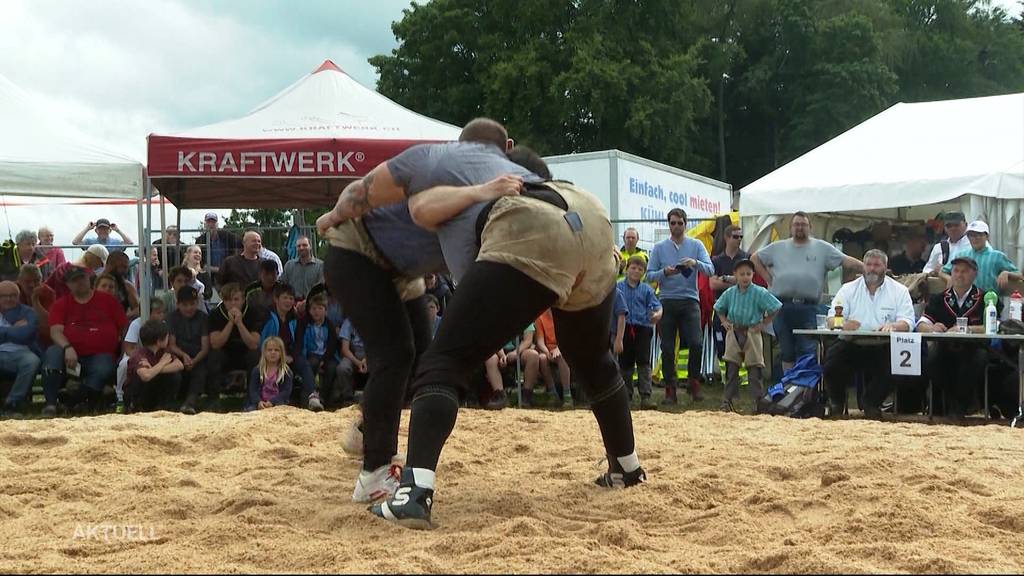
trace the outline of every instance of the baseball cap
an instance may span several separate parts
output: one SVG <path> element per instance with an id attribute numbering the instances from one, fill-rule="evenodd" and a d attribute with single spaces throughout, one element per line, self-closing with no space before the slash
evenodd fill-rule
<path id="1" fill-rule="evenodd" d="M 204 217 L 204 221 L 212 220 L 216 221 L 220 219 L 217 213 L 213 212 L 207 212 Z"/>
<path id="2" fill-rule="evenodd" d="M 980 220 L 975 220 L 970 223 L 967 228 L 967 232 L 973 232 L 980 233 L 989 234 L 989 229 L 988 225 L 984 222 Z"/>
<path id="3" fill-rule="evenodd" d="M 957 257 L 950 261 L 950 265 L 951 267 L 957 264 L 963 264 L 968 266 L 972 268 L 976 271 L 978 270 L 978 265 L 976 261 L 972 258 L 964 257 Z"/>
<path id="4" fill-rule="evenodd" d="M 64 275 L 64 281 L 65 283 L 73 281 L 83 277 L 87 276 L 86 271 L 79 266 L 71 265 L 67 270 Z"/>
<path id="5" fill-rule="evenodd" d="M 95 221 L 95 226 L 96 228 L 103 227 L 110 227 L 110 223 L 109 219 L 104 218 L 100 218 Z"/>
<path id="6" fill-rule="evenodd" d="M 965 215 L 961 212 L 947 212 L 943 214 L 942 219 L 946 222 L 966 222 Z"/>
<path id="7" fill-rule="evenodd" d="M 752 260 L 744 258 L 735 262 L 733 267 L 734 271 L 741 266 L 748 266 L 751 270 L 755 270 Z"/>
<path id="8" fill-rule="evenodd" d="M 99 258 L 104 265 L 105 265 L 109 253 L 106 247 L 100 244 L 92 244 L 85 252 L 95 256 Z"/>

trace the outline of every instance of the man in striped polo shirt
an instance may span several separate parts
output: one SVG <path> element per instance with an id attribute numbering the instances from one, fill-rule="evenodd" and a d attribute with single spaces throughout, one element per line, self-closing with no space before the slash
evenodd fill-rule
<path id="1" fill-rule="evenodd" d="M 947 288 L 952 287 L 952 279 L 949 275 L 952 268 L 952 261 L 958 258 L 969 258 L 977 262 L 978 272 L 974 284 L 984 293 L 990 291 L 999 292 L 1005 289 L 1010 281 L 1024 281 L 1024 277 L 1020 274 L 1017 266 L 1002 252 L 988 245 L 989 229 L 986 223 L 976 219 L 967 227 L 967 236 L 971 245 L 971 249 L 958 252 L 952 256 L 949 263 L 943 266 L 941 276 L 947 283 Z"/>

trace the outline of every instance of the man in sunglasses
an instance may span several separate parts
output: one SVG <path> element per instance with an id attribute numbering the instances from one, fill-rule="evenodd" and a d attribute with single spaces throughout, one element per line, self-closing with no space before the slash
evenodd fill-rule
<path id="1" fill-rule="evenodd" d="M 725 242 L 725 248 L 723 252 L 713 257 L 714 274 L 710 279 L 710 284 L 716 302 L 729 287 L 736 285 L 736 281 L 733 275 L 735 263 L 749 258 L 749 254 L 740 248 L 743 235 L 742 229 L 737 225 L 730 225 L 724 230 Z M 725 357 L 725 333 L 717 314 L 713 316 L 713 335 L 717 358 Z"/>
<path id="2" fill-rule="evenodd" d="M 950 260 L 958 252 L 971 250 L 971 244 L 966 234 L 967 226 L 965 215 L 961 212 L 948 212 L 943 215 L 944 227 L 947 239 L 935 244 L 932 250 L 927 262 L 923 268 L 923 273 L 937 274 Z"/>

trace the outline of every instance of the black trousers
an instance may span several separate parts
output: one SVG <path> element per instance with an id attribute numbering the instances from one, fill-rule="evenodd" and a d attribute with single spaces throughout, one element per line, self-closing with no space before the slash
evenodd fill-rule
<path id="1" fill-rule="evenodd" d="M 177 410 L 177 397 L 181 382 L 181 373 L 167 373 L 159 375 L 147 382 L 140 381 L 129 387 L 126 391 L 126 403 L 130 412 L 144 412 L 158 410 Z"/>
<path id="2" fill-rule="evenodd" d="M 662 365 L 662 378 L 666 386 L 675 387 L 677 382 L 675 343 L 678 334 L 681 346 L 688 348 L 688 378 L 700 378 L 702 374 L 703 340 L 703 331 L 701 326 L 700 305 L 699 300 L 687 299 L 682 300 L 668 299 L 663 301 L 663 315 L 659 325 L 661 337 Z"/>
<path id="3" fill-rule="evenodd" d="M 979 346 L 967 346 L 939 341 L 929 355 L 926 366 L 927 373 L 935 386 L 934 395 L 937 407 L 941 402 L 941 392 L 945 397 L 945 415 L 963 416 L 970 407 L 976 389 L 984 380 L 984 371 L 987 360 L 987 350 Z"/>
<path id="4" fill-rule="evenodd" d="M 208 364 L 205 358 L 194 365 L 192 369 L 180 372 L 182 387 L 187 393 L 186 402 L 194 403 L 207 388 L 209 377 Z"/>
<path id="5" fill-rule="evenodd" d="M 364 469 L 371 470 L 387 464 L 398 449 L 398 429 L 407 384 L 411 376 L 418 354 L 425 350 L 430 340 L 432 323 L 423 297 L 403 303 L 395 289 L 392 272 L 382 269 L 363 254 L 331 246 L 328 251 L 324 266 L 325 281 L 331 294 L 338 298 L 346 315 L 361 338 L 365 349 L 369 375 L 362 399 L 364 443 Z"/>
<path id="6" fill-rule="evenodd" d="M 627 324 L 623 340 L 623 350 L 618 359 L 620 371 L 628 391 L 629 396 L 632 397 L 634 369 L 638 372 L 638 379 L 637 386 L 641 397 L 649 397 L 652 392 L 651 359 L 651 348 L 654 331 L 652 327 L 640 325 Z"/>
<path id="7" fill-rule="evenodd" d="M 834 404 L 842 403 L 846 397 L 847 390 L 852 383 L 855 372 L 862 372 L 866 377 L 863 399 L 865 408 L 879 408 L 891 391 L 892 379 L 890 368 L 890 347 L 887 343 L 883 345 L 859 345 L 847 341 L 839 340 L 828 349 L 822 372 L 828 389 L 829 401 Z"/>
<path id="8" fill-rule="evenodd" d="M 244 370 L 246 386 L 252 369 L 259 364 L 260 350 L 250 350 L 247 346 L 236 344 L 230 344 L 220 349 L 211 349 L 207 358 L 209 375 L 208 384 L 208 396 L 212 399 L 218 399 L 221 393 L 226 373 L 233 370 Z"/>

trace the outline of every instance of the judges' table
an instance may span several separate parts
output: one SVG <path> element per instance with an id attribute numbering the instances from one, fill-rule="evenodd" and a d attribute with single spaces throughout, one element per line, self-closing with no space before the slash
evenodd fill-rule
<path id="1" fill-rule="evenodd" d="M 1018 374 L 1018 414 L 1012 419 L 1010 426 L 1015 428 L 1019 423 L 1024 425 L 1024 335 L 996 334 L 984 334 L 949 332 L 943 333 L 917 333 L 926 340 L 974 342 L 996 340 L 1019 343 L 1017 360 Z M 891 334 L 901 334 L 895 333 L 868 331 L 855 331 L 804 329 L 794 329 L 793 334 L 814 337 L 819 341 L 818 353 L 819 363 L 823 363 L 826 338 L 837 338 L 841 336 L 853 340 L 891 338 Z M 823 377 L 819 383 L 819 393 L 824 391 Z M 986 412 L 990 408 L 986 406 Z"/>

